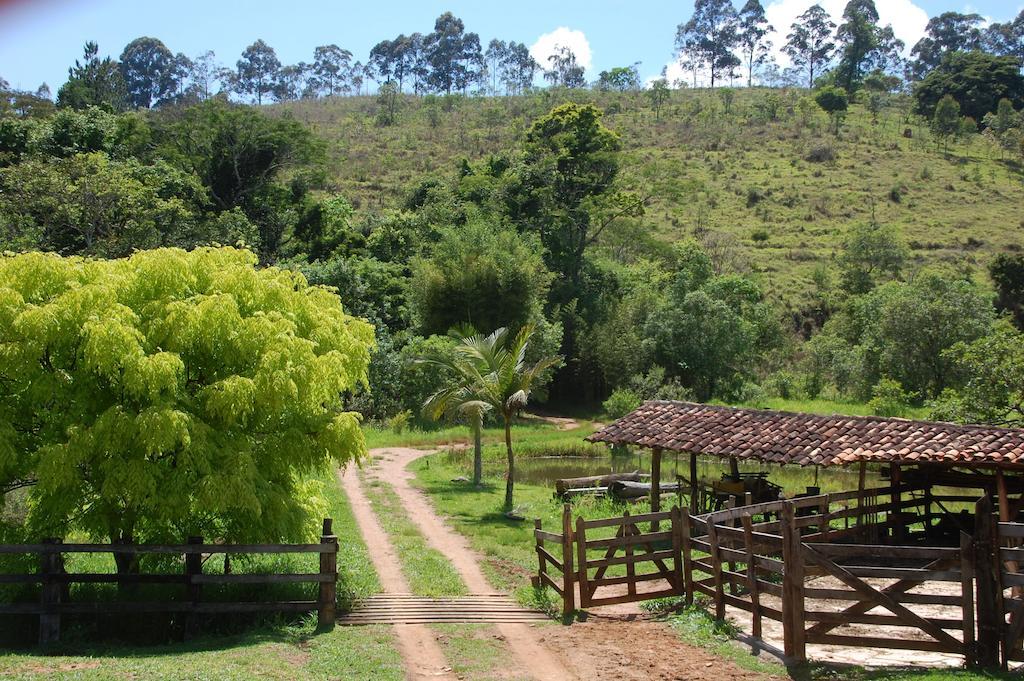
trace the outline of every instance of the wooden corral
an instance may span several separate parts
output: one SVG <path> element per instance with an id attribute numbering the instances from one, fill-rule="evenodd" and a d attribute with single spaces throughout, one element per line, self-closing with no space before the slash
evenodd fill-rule
<path id="1" fill-rule="evenodd" d="M 665 579 L 671 592 L 692 601 L 696 593 L 710 598 L 720 619 L 729 607 L 749 613 L 753 635 L 760 636 L 764 619 L 782 624 L 785 654 L 798 661 L 806 658 L 808 644 L 924 650 L 955 654 L 988 667 L 1024 659 L 1024 577 L 1022 573 L 1024 525 L 1016 522 L 1024 504 L 1024 430 L 866 417 L 831 417 L 669 402 L 651 402 L 588 438 L 592 441 L 652 448 L 652 522 L 671 520 L 671 532 L 633 530 L 630 542 L 605 540 L 609 549 L 643 545 L 649 550 L 613 559 L 631 568 L 616 583 L 629 585 L 631 601 L 646 597 L 635 588 L 640 581 Z M 856 466 L 860 472 L 858 489 L 835 494 L 810 494 L 792 498 L 757 500 L 744 487 L 735 462 L 744 460 L 787 465 Z M 660 461 L 663 450 L 690 453 L 689 507 L 677 519 L 659 512 Z M 736 494 L 726 508 L 707 513 L 708 492 L 698 486 L 696 472 L 698 455 L 723 457 L 731 461 Z M 565 530 L 562 542 L 577 542 L 577 576 L 583 601 L 593 562 L 586 554 L 597 545 Z M 889 485 L 874 490 L 865 487 L 867 465 L 881 466 Z M 654 561 L 657 571 L 638 575 L 636 563 Z M 656 545 L 658 540 L 681 545 L 678 554 Z M 669 577 L 679 569 L 684 577 L 680 586 Z"/>

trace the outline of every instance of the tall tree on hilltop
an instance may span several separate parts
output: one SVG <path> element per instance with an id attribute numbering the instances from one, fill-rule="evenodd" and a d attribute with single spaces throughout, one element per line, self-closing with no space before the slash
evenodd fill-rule
<path id="1" fill-rule="evenodd" d="M 334 44 L 316 47 L 312 67 L 313 81 L 318 91 L 328 96 L 333 96 L 344 92 L 347 88 L 346 75 L 351 65 L 352 53 Z"/>
<path id="2" fill-rule="evenodd" d="M 817 3 L 803 13 L 792 26 L 783 50 L 798 68 L 805 69 L 808 74 L 808 87 L 813 88 L 816 75 L 833 59 L 836 47 L 832 39 L 833 33 L 836 27 L 825 10 Z"/>
<path id="3" fill-rule="evenodd" d="M 126 85 L 130 105 L 134 108 L 149 108 L 176 93 L 179 88 L 182 76 L 176 56 L 160 40 L 150 37 L 140 37 L 130 42 L 124 49 L 120 57 L 120 69 Z"/>
<path id="4" fill-rule="evenodd" d="M 501 66 L 506 57 L 509 47 L 504 41 L 496 39 L 492 39 L 488 45 L 487 49 L 484 56 L 486 67 L 486 72 L 490 81 L 490 91 L 492 95 L 496 95 L 498 91 L 498 85 L 501 80 Z"/>
<path id="5" fill-rule="evenodd" d="M 984 44 L 987 50 L 999 56 L 1012 56 L 1017 59 L 1020 69 L 1024 72 L 1024 9 L 1013 21 L 991 24 L 984 32 Z"/>
<path id="6" fill-rule="evenodd" d="M 764 8 L 759 0 L 748 0 L 739 13 L 738 43 L 745 60 L 748 73 L 747 86 L 752 88 L 753 73 L 756 68 L 764 64 L 767 60 L 773 43 L 765 37 L 775 29 L 768 23 Z"/>
<path id="7" fill-rule="evenodd" d="M 240 60 L 236 64 L 237 70 L 235 86 L 240 93 L 247 94 L 255 97 L 257 105 L 261 105 L 264 95 L 272 95 L 275 89 L 281 65 L 273 48 L 260 39 L 245 49 Z"/>
<path id="8" fill-rule="evenodd" d="M 558 45 L 548 59 L 551 68 L 545 72 L 544 78 L 550 81 L 553 86 L 559 86 L 569 88 L 584 88 L 586 84 L 584 69 L 578 62 L 575 54 L 569 47 Z"/>
<path id="9" fill-rule="evenodd" d="M 677 27 L 676 46 L 680 52 L 687 51 L 695 57 L 701 65 L 708 69 L 710 76 L 710 84 L 713 88 L 716 82 L 722 74 L 731 74 L 734 67 L 740 65 L 740 60 L 731 52 L 737 46 L 737 14 L 730 0 L 696 0 L 693 16 L 688 22 Z"/>
<path id="10" fill-rule="evenodd" d="M 843 16 L 843 23 L 838 27 L 837 38 L 840 45 L 841 57 L 836 72 L 836 83 L 851 93 L 859 89 L 863 76 L 875 68 L 878 61 L 886 59 L 884 53 L 891 51 L 895 40 L 891 30 L 887 33 L 879 24 L 879 16 L 874 0 L 851 0 L 846 6 Z"/>
<path id="11" fill-rule="evenodd" d="M 501 64 L 502 70 L 502 79 L 508 91 L 513 94 L 521 94 L 532 87 L 537 71 L 540 70 L 540 66 L 530 53 L 529 48 L 523 43 L 510 42 Z"/>
<path id="12" fill-rule="evenodd" d="M 449 11 L 436 19 L 434 32 L 425 38 L 425 50 L 430 69 L 427 80 L 434 89 L 449 94 L 455 91 L 464 91 L 478 79 L 483 63 L 479 35 L 465 32 L 464 23 Z"/>
<path id="13" fill-rule="evenodd" d="M 982 32 L 980 27 L 984 20 L 980 14 L 963 14 L 956 12 L 945 12 L 929 20 L 926 29 L 926 35 L 915 44 L 910 55 L 915 59 L 911 66 L 911 75 L 916 80 L 920 80 L 932 69 L 940 64 L 944 55 L 949 52 L 978 50 L 982 46 Z"/>
<path id="14" fill-rule="evenodd" d="M 92 106 L 102 107 L 114 111 L 124 111 L 128 103 L 125 83 L 118 63 L 107 57 L 100 59 L 98 55 L 98 43 L 89 40 L 84 47 L 84 56 L 82 62 L 76 61 L 74 66 L 69 69 L 69 79 L 58 91 L 56 106 L 83 109 Z"/>

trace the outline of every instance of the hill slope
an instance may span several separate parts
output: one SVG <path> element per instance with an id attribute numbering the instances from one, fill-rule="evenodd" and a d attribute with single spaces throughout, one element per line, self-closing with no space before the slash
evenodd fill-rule
<path id="1" fill-rule="evenodd" d="M 996 251 L 1019 250 L 1024 232 L 1024 172 L 1015 160 L 1005 159 L 978 134 L 953 144 L 946 155 L 928 132 L 926 123 L 909 114 L 909 101 L 895 97 L 876 119 L 860 105 L 854 105 L 838 137 L 832 134 L 824 114 L 798 92 L 757 90 L 737 92 L 728 113 L 720 91 L 686 90 L 674 92 L 658 121 L 644 93 L 544 92 L 516 98 L 403 98 L 395 125 L 378 125 L 378 104 L 372 96 L 282 104 L 273 109 L 292 113 L 327 141 L 334 184 L 361 211 L 397 207 L 412 184 L 427 175 L 450 177 L 461 158 L 476 159 L 515 146 L 532 119 L 567 99 L 594 103 L 606 110 L 606 124 L 620 133 L 624 144 L 623 175 L 627 184 L 652 195 L 647 214 L 632 232 L 604 245 L 621 250 L 648 238 L 671 241 L 693 234 L 714 244 L 711 250 L 735 267 L 757 271 L 768 292 L 790 306 L 799 307 L 812 287 L 815 267 L 831 261 L 848 225 L 873 220 L 899 226 L 917 262 L 984 265 Z"/>

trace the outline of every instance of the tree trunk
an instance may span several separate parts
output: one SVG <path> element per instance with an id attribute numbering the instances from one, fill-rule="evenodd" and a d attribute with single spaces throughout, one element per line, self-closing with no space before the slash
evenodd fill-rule
<path id="1" fill-rule="evenodd" d="M 473 475 L 473 484 L 478 487 L 482 482 L 482 446 L 481 437 L 482 415 L 474 417 L 474 452 Z"/>
<path id="2" fill-rule="evenodd" d="M 505 441 L 507 452 L 507 474 L 505 500 L 504 506 L 506 512 L 510 512 L 513 507 L 514 467 L 514 455 L 512 447 L 511 432 L 511 417 L 506 414 L 504 418 L 505 426 Z"/>

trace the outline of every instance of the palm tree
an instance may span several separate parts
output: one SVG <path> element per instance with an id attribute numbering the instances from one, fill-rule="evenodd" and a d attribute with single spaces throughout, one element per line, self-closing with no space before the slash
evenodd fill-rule
<path id="1" fill-rule="evenodd" d="M 527 403 L 534 383 L 542 372 L 559 361 L 558 357 L 545 357 L 531 365 L 526 362 L 526 352 L 534 330 L 533 325 L 525 325 L 513 339 L 505 328 L 500 328 L 489 335 L 455 333 L 458 343 L 449 354 L 424 356 L 420 361 L 436 365 L 449 371 L 452 377 L 448 385 L 429 397 L 424 406 L 425 413 L 436 418 L 443 414 L 456 412 L 471 416 L 475 439 L 474 479 L 479 482 L 480 458 L 480 429 L 485 411 L 495 410 L 503 419 L 508 466 L 504 507 L 507 513 L 513 509 L 514 460 L 511 433 L 512 420 Z"/>

